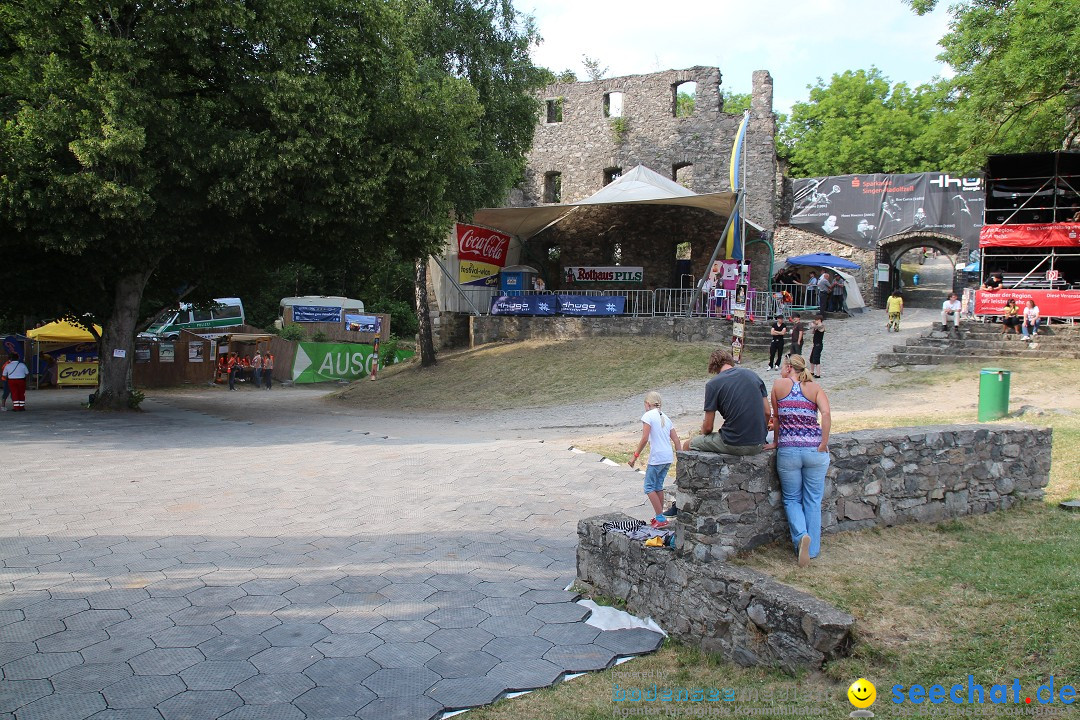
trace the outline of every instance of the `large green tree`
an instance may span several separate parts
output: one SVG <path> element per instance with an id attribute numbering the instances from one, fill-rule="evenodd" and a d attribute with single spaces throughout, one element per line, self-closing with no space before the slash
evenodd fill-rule
<path id="1" fill-rule="evenodd" d="M 193 285 L 209 289 L 228 276 L 299 259 L 317 268 L 390 246 L 402 260 L 423 259 L 445 235 L 459 202 L 468 211 L 518 171 L 517 159 L 497 157 L 492 148 L 524 151 L 516 117 L 501 124 L 506 109 L 535 102 L 519 83 L 506 93 L 487 93 L 491 106 L 481 105 L 487 89 L 468 63 L 480 56 L 493 84 L 514 69 L 498 65 L 500 51 L 469 43 L 491 40 L 511 47 L 512 57 L 529 38 L 507 6 L 447 0 L 204 0 L 198 3 L 150 2 L 107 6 L 83 0 L 39 0 L 0 5 L 0 246 L 10 261 L 0 271 L 14 311 L 75 315 L 104 322 L 99 407 L 126 407 L 135 328 L 146 298 L 157 304 Z M 483 20 L 498 16 L 510 24 L 482 30 Z M 479 176 L 479 190 L 456 185 Z M 473 33 L 451 42 L 453 27 Z M 497 167 L 474 167 L 478 157 Z"/>

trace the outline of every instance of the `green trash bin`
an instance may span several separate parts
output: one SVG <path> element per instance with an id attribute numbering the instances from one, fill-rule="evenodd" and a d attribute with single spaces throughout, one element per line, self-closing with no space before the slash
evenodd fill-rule
<path id="1" fill-rule="evenodd" d="M 999 419 L 1007 416 L 1008 412 L 1011 371 L 998 368 L 982 368 L 980 374 L 978 412 L 977 421 L 982 422 Z"/>

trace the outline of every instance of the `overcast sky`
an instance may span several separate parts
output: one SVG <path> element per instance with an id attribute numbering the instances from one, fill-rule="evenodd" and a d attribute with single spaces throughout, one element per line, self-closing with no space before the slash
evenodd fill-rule
<path id="1" fill-rule="evenodd" d="M 794 102 L 807 100 L 807 87 L 820 77 L 827 82 L 833 73 L 877 66 L 893 83 L 903 81 L 915 86 L 947 73 L 948 68 L 935 59 L 940 50 L 937 43 L 948 27 L 947 3 L 943 0 L 933 14 L 918 17 L 900 0 L 748 0 L 741 2 L 727 0 L 514 0 L 517 10 L 534 16 L 544 42 L 534 50 L 534 62 L 557 72 L 569 68 L 581 79 L 588 79 L 581 62 L 583 55 L 599 59 L 611 77 L 702 65 L 720 67 L 723 88 L 733 92 L 750 92 L 752 71 L 768 69 L 774 78 L 774 110 L 786 113 Z"/>

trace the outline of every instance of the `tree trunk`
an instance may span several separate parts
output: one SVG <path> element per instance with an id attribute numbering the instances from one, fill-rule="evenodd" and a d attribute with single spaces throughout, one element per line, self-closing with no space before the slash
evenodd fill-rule
<path id="1" fill-rule="evenodd" d="M 416 310 L 418 322 L 418 341 L 422 367 L 433 366 L 436 362 L 429 308 L 427 289 L 427 258 L 423 257 L 415 261 L 415 270 L 414 285 Z"/>
<path id="2" fill-rule="evenodd" d="M 99 385 L 96 399 L 93 405 L 94 409 L 113 410 L 127 410 L 130 391 L 129 381 L 134 353 L 134 338 L 143 291 L 152 271 L 146 271 L 123 276 L 117 280 L 113 311 L 104 326 L 100 346 Z"/>

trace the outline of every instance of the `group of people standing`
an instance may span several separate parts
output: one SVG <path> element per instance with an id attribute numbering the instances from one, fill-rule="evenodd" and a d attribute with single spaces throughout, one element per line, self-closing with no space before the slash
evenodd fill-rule
<path id="1" fill-rule="evenodd" d="M 236 379 L 241 379 L 244 374 L 250 370 L 255 387 L 263 387 L 271 390 L 274 365 L 274 356 L 268 351 L 264 354 L 258 349 L 253 358 L 248 356 L 241 357 L 237 352 L 219 356 L 218 365 L 218 372 L 227 375 L 229 390 L 235 390 Z"/>
<path id="2" fill-rule="evenodd" d="M 751 370 L 737 367 L 733 355 L 722 347 L 710 355 L 708 370 L 715 376 L 706 383 L 704 410 L 701 434 L 681 442 L 670 418 L 662 412 L 660 395 L 653 391 L 646 395 L 641 438 L 629 464 L 633 468 L 647 443 L 650 447 L 644 490 L 655 514 L 650 526 L 657 530 L 668 527 L 668 517 L 678 514 L 677 506 L 662 512 L 664 478 L 674 457 L 672 445 L 680 449 L 746 456 L 777 449 L 777 467 L 790 536 L 799 566 L 804 567 L 820 553 L 821 511 L 826 473 L 830 463 L 828 443 L 831 426 L 831 411 L 826 393 L 816 382 L 803 357 L 797 353 L 789 354 L 780 365 L 781 374 L 768 393 L 762 379 Z M 717 413 L 724 423 L 716 430 Z"/>
<path id="3" fill-rule="evenodd" d="M 802 283 L 797 272 L 794 268 L 786 268 L 777 273 L 773 279 L 773 283 L 778 286 L 789 285 L 806 285 L 805 305 L 818 306 L 819 312 L 823 315 L 828 312 L 846 312 L 846 283 L 843 277 L 838 273 L 822 272 L 820 276 L 815 271 L 811 271 L 806 283 Z"/>
<path id="4" fill-rule="evenodd" d="M 803 325 L 800 313 L 793 313 L 790 318 L 790 329 L 782 316 L 777 316 L 770 328 L 770 353 L 769 370 L 781 370 L 786 340 L 790 336 L 790 355 L 801 355 L 807 328 Z M 812 345 L 809 364 L 811 374 L 816 378 L 820 378 L 822 354 L 825 330 L 825 319 L 823 314 L 819 314 L 813 319 L 809 328 L 811 333 Z"/>

